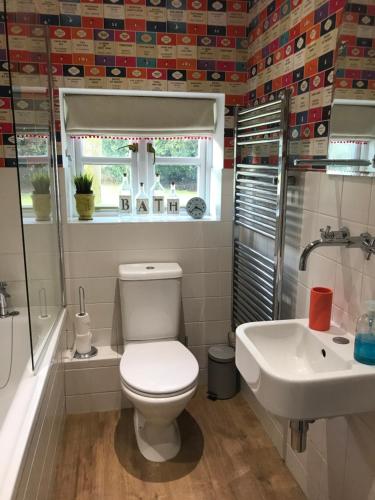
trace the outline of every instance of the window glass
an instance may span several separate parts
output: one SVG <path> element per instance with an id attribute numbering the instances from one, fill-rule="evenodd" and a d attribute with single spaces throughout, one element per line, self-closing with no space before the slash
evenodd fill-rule
<path id="1" fill-rule="evenodd" d="M 27 157 L 40 156 L 48 156 L 48 140 L 47 138 L 27 136 L 17 136 L 17 150 L 19 158 Z"/>
<path id="2" fill-rule="evenodd" d="M 93 189 L 95 196 L 95 207 L 117 207 L 121 187 L 123 180 L 123 174 L 127 172 L 130 180 L 131 173 L 129 165 L 96 165 L 84 164 L 83 169 L 83 173 L 84 173 L 94 176 Z"/>
<path id="3" fill-rule="evenodd" d="M 49 175 L 49 171 L 48 167 L 49 161 L 49 155 L 48 138 L 44 137 L 31 136 L 17 136 L 17 149 L 20 179 L 21 199 L 21 204 L 23 208 L 31 208 L 32 204 L 31 195 L 33 191 L 32 178 L 36 173 L 41 173 Z"/>
<path id="4" fill-rule="evenodd" d="M 368 143 L 367 141 L 356 141 L 349 139 L 338 139 L 330 142 L 329 150 L 329 154 L 330 158 L 339 159 L 367 159 Z"/>
<path id="5" fill-rule="evenodd" d="M 197 157 L 199 154 L 199 141 L 196 139 L 184 139 L 168 140 L 158 139 L 154 141 L 154 147 L 156 152 L 156 156 L 163 157 Z"/>
<path id="6" fill-rule="evenodd" d="M 187 201 L 194 196 L 198 196 L 198 169 L 197 165 L 180 165 L 176 163 L 172 165 L 155 164 L 155 173 L 160 173 L 161 183 L 168 194 L 171 182 L 175 182 L 176 186 L 176 193 L 180 200 L 180 205 L 182 208 L 186 206 Z"/>
<path id="7" fill-rule="evenodd" d="M 36 174 L 42 173 L 49 176 L 49 171 L 48 167 L 44 164 L 34 164 L 31 166 L 24 166 L 23 167 L 21 163 L 19 170 L 20 180 L 21 202 L 22 208 L 32 208 L 32 202 L 31 197 L 33 190 L 32 181 L 32 177 Z"/>
<path id="8" fill-rule="evenodd" d="M 130 150 L 126 146 L 131 143 L 127 140 L 119 139 L 112 139 L 98 138 L 92 137 L 94 138 L 87 138 L 81 139 L 82 147 L 82 155 L 92 157 L 114 157 L 118 158 L 125 157 L 130 157 Z"/>

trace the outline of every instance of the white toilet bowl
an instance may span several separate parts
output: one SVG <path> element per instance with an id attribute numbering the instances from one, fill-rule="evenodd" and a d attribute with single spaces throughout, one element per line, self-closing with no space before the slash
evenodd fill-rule
<path id="1" fill-rule="evenodd" d="M 125 351 L 120 363 L 121 383 L 125 395 L 135 407 L 134 416 L 135 432 L 138 446 L 143 456 L 150 461 L 161 462 L 171 459 L 177 455 L 181 446 L 180 433 L 176 419 L 183 410 L 196 391 L 199 368 L 196 360 L 189 350 L 179 342 L 174 340 L 167 341 L 131 342 L 125 346 Z"/>

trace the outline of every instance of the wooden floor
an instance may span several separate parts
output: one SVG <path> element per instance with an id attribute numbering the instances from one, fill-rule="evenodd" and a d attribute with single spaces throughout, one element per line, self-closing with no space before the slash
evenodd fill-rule
<path id="1" fill-rule="evenodd" d="M 282 461 L 256 418 L 240 395 L 230 400 L 214 402 L 206 399 L 203 387 L 189 404 L 187 409 L 179 418 L 182 441 L 182 450 L 174 460 L 161 464 L 148 462 L 140 454 L 136 445 L 133 427 L 132 410 L 69 416 L 66 423 L 63 452 L 57 469 L 56 484 L 54 500 L 71 500 L 75 499 L 106 500 L 160 499 L 165 500 L 232 500 L 297 500 L 306 498 Z"/>

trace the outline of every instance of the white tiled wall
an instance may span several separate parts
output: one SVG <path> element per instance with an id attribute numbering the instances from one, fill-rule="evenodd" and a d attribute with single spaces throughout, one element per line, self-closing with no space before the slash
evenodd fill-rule
<path id="1" fill-rule="evenodd" d="M 116 347 L 108 346 L 99 346 L 97 356 L 88 360 L 83 360 L 71 359 L 71 351 L 66 351 L 64 355 L 65 361 L 65 378 L 66 410 L 68 414 L 81 413 L 119 409 L 122 407 L 128 407 L 131 405 L 125 399 L 121 391 L 119 365 L 121 356 Z"/>
<path id="2" fill-rule="evenodd" d="M 334 289 L 333 319 L 350 332 L 354 332 L 356 320 L 364 307 L 366 298 L 375 298 L 375 257 L 366 262 L 363 252 L 357 249 L 321 248 L 314 251 L 309 258 L 306 272 L 298 272 L 298 261 L 303 247 L 310 241 L 319 238 L 319 228 L 329 225 L 334 229 L 346 225 L 354 236 L 366 230 L 375 236 L 375 181 L 370 179 L 330 176 L 320 173 L 298 174 L 296 187 L 289 188 L 286 245 L 286 260 L 284 301 L 289 302 L 284 311 L 284 317 L 308 317 L 310 287 L 317 285 L 329 286 Z M 348 418 L 341 417 L 327 420 L 320 420 L 312 424 L 308 436 L 308 445 L 305 453 L 297 454 L 291 450 L 286 434 L 287 427 L 264 411 L 257 412 L 278 449 L 285 458 L 288 466 L 310 500 L 375 500 L 375 414 L 358 415 Z M 253 407 L 255 402 L 248 398 Z"/>
<path id="3" fill-rule="evenodd" d="M 27 450 L 15 497 L 18 500 L 46 500 L 54 498 L 53 491 L 55 472 L 55 467 L 60 449 L 65 413 L 64 370 L 62 356 L 64 350 L 65 340 L 62 329 L 56 351 L 50 365 L 43 397 L 30 439 L 30 443 Z"/>
<path id="4" fill-rule="evenodd" d="M 222 219 L 217 221 L 159 222 L 103 223 L 69 223 L 64 225 L 65 264 L 68 308 L 69 315 L 68 324 L 67 347 L 71 347 L 73 343 L 73 318 L 78 309 L 78 286 L 85 286 L 87 310 L 90 314 L 93 334 L 93 343 L 98 346 L 119 346 L 123 343 L 121 332 L 119 294 L 117 278 L 119 264 L 123 263 L 160 261 L 178 262 L 183 269 L 182 290 L 182 316 L 181 337 L 187 336 L 188 345 L 199 361 L 202 381 L 205 377 L 208 345 L 226 342 L 227 334 L 230 329 L 232 226 L 232 189 L 233 175 L 232 170 L 224 170 L 222 186 Z"/>
<path id="5" fill-rule="evenodd" d="M 367 231 L 375 235 L 374 215 L 375 201 L 375 182 L 370 179 L 333 176 L 317 173 L 307 173 L 302 175 L 298 186 L 293 194 L 294 201 L 289 202 L 302 208 L 302 229 L 300 233 L 299 246 L 295 248 L 296 258 L 295 266 L 303 248 L 309 241 L 319 238 L 319 229 L 328 225 L 335 229 L 346 225 L 353 236 L 357 236 L 361 233 Z M 365 255 L 361 249 L 333 248 L 322 247 L 315 250 L 308 260 L 307 271 L 299 272 L 296 276 L 298 283 L 298 295 L 307 298 L 298 303 L 295 312 L 296 317 L 306 317 L 308 312 L 309 290 L 311 286 L 320 285 L 326 285 L 334 288 L 334 298 L 333 319 L 349 331 L 353 332 L 358 315 L 363 311 L 366 299 L 375 297 L 375 258 L 366 261 Z M 309 195 L 305 202 L 304 192 L 308 188 Z"/>

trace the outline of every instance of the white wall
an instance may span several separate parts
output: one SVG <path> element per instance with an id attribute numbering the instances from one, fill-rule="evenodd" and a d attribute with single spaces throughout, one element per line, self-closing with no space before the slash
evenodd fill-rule
<path id="1" fill-rule="evenodd" d="M 98 346 L 108 345 L 121 346 L 123 342 L 120 326 L 120 313 L 119 294 L 117 282 L 118 265 L 122 263 L 160 261 L 176 261 L 181 265 L 184 274 L 182 282 L 182 319 L 181 334 L 188 336 L 188 346 L 197 358 L 201 369 L 201 380 L 205 381 L 207 362 L 207 347 L 212 344 L 226 342 L 227 333 L 230 329 L 231 306 L 232 228 L 232 170 L 223 170 L 223 180 L 222 203 L 223 213 L 221 221 L 155 222 L 107 223 L 96 222 L 82 223 L 76 222 L 64 224 L 64 240 L 68 311 L 69 315 L 68 324 L 67 347 L 71 347 L 73 342 L 73 332 L 72 319 L 78 310 L 78 286 L 85 286 L 87 309 L 91 316 L 93 333 L 93 343 Z"/>
<path id="2" fill-rule="evenodd" d="M 366 262 L 363 252 L 358 249 L 322 248 L 314 251 L 309 258 L 306 272 L 298 272 L 298 260 L 303 247 L 310 241 L 319 238 L 319 228 L 330 225 L 334 230 L 346 224 L 354 237 L 367 230 L 375 236 L 375 180 L 358 178 L 328 176 L 322 173 L 312 173 L 297 174 L 297 186 L 289 189 L 288 204 L 286 262 L 286 283 L 283 300 L 291 302 L 284 312 L 285 317 L 308 317 L 308 312 L 310 288 L 318 284 L 334 288 L 333 320 L 349 331 L 354 333 L 357 316 L 363 311 L 365 299 L 375 298 L 375 257 Z M 328 420 L 320 420 L 312 425 L 308 435 L 308 447 L 304 454 L 295 454 L 286 440 L 286 424 L 260 410 L 245 389 L 248 399 L 269 432 L 275 444 L 286 459 L 286 463 L 309 499 L 330 500 L 375 500 L 375 413 L 346 418 L 342 417 Z"/>

